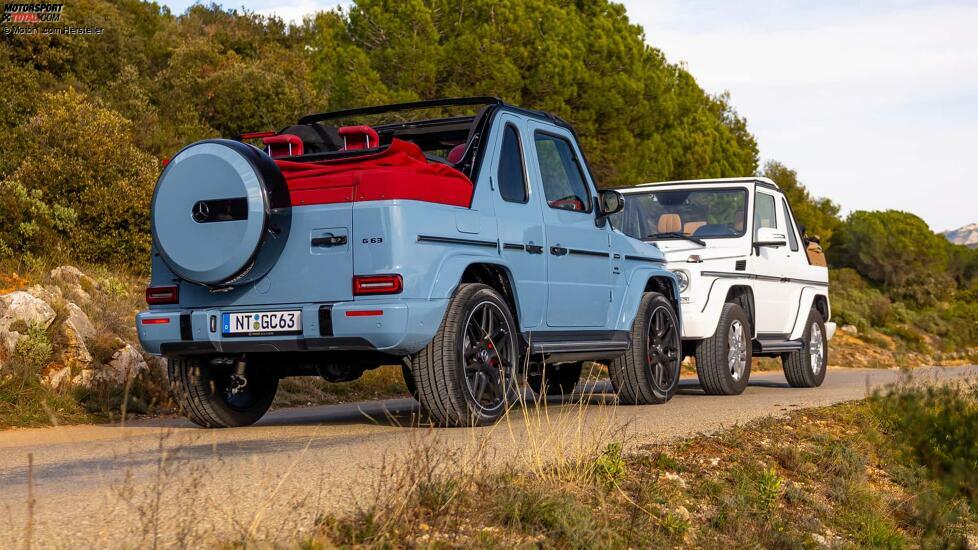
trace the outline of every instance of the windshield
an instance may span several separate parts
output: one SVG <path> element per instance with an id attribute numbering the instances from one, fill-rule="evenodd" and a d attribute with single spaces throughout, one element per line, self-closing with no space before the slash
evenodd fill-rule
<path id="1" fill-rule="evenodd" d="M 742 188 L 704 189 L 651 191 L 647 193 L 630 193 L 625 195 L 625 208 L 612 216 L 612 224 L 624 233 L 635 238 L 647 240 L 681 239 L 687 236 L 702 239 L 739 237 L 745 234 L 746 218 L 747 189 Z"/>

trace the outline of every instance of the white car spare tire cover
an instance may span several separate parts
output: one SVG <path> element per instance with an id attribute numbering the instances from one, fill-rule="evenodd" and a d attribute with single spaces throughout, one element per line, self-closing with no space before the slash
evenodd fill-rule
<path id="1" fill-rule="evenodd" d="M 152 235 L 156 251 L 171 270 L 182 279 L 204 285 L 218 287 L 244 284 L 261 278 L 274 265 L 288 237 L 291 221 L 291 209 L 288 189 L 280 170 L 268 155 L 253 146 L 230 140 L 216 139 L 197 142 L 184 148 L 172 158 L 158 180 L 151 205 Z"/>

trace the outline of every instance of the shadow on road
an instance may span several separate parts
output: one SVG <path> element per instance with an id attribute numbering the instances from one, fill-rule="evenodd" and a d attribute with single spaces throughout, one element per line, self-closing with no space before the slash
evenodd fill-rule
<path id="1" fill-rule="evenodd" d="M 369 425 L 391 427 L 430 427 L 429 422 L 424 418 L 416 401 L 410 397 L 344 404 L 339 404 L 275 410 L 267 414 L 256 426 L 319 425 Z M 615 399 L 609 379 L 584 382 L 571 396 L 551 396 L 546 399 L 547 406 L 584 404 L 594 406 L 611 405 Z M 192 428 L 193 424 L 181 418 L 159 418 L 135 421 L 130 425 L 147 427 Z M 697 380 L 688 378 L 680 381 L 677 396 L 706 396 Z M 765 379 L 749 381 L 748 387 L 787 388 L 788 384 L 783 381 Z M 523 398 L 529 403 L 534 400 L 533 394 L 528 392 Z M 122 426 L 114 423 L 115 428 Z"/>

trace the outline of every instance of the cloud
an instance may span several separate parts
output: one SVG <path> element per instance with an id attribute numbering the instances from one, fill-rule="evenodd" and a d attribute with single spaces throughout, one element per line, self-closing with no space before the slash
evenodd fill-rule
<path id="1" fill-rule="evenodd" d="M 962 160 L 968 157 L 978 116 L 978 43 L 973 38 L 978 22 L 978 6 L 910 2 L 890 3 L 820 3 L 814 12 L 809 5 L 758 1 L 714 4 L 659 0 L 651 2 L 625 1 L 631 19 L 645 28 L 648 40 L 672 61 L 684 61 L 702 86 L 714 93 L 729 89 L 734 104 L 758 138 L 762 156 L 780 160 L 799 170 L 799 175 L 815 193 L 830 197 L 849 209 L 898 208 L 918 213 L 936 229 L 960 226 L 978 220 L 978 210 L 960 198 L 976 195 Z"/>

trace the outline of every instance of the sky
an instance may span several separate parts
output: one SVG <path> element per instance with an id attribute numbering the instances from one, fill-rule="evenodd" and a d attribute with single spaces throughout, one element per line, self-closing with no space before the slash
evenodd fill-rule
<path id="1" fill-rule="evenodd" d="M 645 28 L 647 42 L 663 51 L 669 61 L 685 64 L 703 88 L 711 93 L 730 92 L 731 101 L 757 139 L 762 160 L 775 159 L 798 171 L 799 178 L 814 195 L 830 198 L 844 207 L 842 211 L 894 209 L 909 211 L 921 216 L 937 232 L 978 222 L 978 182 L 969 174 L 978 161 L 978 7 L 977 1 L 862 0 L 858 2 L 839 0 L 741 0 L 737 2 L 690 0 L 623 0 L 630 19 Z M 223 0 L 224 7 L 239 7 L 293 21 L 316 11 L 350 3 L 336 0 Z M 162 0 L 177 14 L 193 2 L 186 0 Z"/>

